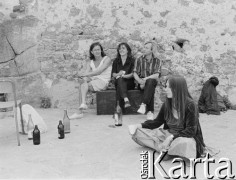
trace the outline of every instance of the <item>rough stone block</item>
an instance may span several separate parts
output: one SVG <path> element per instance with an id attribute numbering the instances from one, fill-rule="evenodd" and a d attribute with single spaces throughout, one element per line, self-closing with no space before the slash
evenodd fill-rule
<path id="1" fill-rule="evenodd" d="M 40 70 L 40 64 L 37 59 L 36 56 L 36 47 L 33 47 L 27 50 L 23 53 L 22 54 L 17 56 L 15 59 L 16 64 L 19 75 L 23 75 L 36 72 Z"/>
<path id="2" fill-rule="evenodd" d="M 0 59 L 0 63 L 9 61 L 10 60 L 14 58 L 15 56 L 14 52 L 11 47 L 6 38 L 3 32 L 3 30 L 2 32 L 0 28 L 0 30 L 0 54 L 1 54 Z"/>
<path id="3" fill-rule="evenodd" d="M 114 90 L 107 90 L 105 91 L 101 91 L 96 93 L 97 107 L 97 115 L 109 115 L 114 114 L 115 109 L 116 105 L 116 91 Z M 124 109 L 124 104 L 121 104 L 121 107 L 123 111 L 123 114 L 137 114 L 137 111 L 142 101 L 142 92 L 138 90 L 129 90 L 128 93 L 128 97 L 130 101 L 131 107 L 127 108 Z"/>

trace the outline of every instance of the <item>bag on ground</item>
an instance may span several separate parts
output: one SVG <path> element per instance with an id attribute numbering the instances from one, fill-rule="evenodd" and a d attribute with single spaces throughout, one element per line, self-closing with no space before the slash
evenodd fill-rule
<path id="1" fill-rule="evenodd" d="M 27 127 L 29 115 L 30 113 L 31 115 L 34 126 L 37 125 L 38 125 L 38 127 L 41 133 L 45 133 L 47 130 L 47 126 L 44 121 L 42 117 L 39 114 L 31 105 L 27 104 L 26 104 L 22 106 L 23 125 L 25 133 L 27 133 Z M 20 114 L 20 110 L 21 109 L 17 108 L 17 116 L 19 127 L 19 132 L 22 132 L 21 123 L 20 118 L 21 118 Z"/>

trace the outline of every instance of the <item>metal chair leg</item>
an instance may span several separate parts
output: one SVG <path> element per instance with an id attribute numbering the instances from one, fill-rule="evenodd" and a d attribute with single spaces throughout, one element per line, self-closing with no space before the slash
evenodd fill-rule
<path id="1" fill-rule="evenodd" d="M 17 110 L 15 106 L 14 108 L 14 116 L 16 127 L 16 132 L 18 144 L 18 146 L 20 146 L 20 142 L 19 131 L 17 117 Z"/>
<path id="2" fill-rule="evenodd" d="M 23 118 L 22 111 L 22 103 L 19 104 L 20 114 L 20 118 L 22 131 L 22 134 L 26 134 L 24 130 Z"/>

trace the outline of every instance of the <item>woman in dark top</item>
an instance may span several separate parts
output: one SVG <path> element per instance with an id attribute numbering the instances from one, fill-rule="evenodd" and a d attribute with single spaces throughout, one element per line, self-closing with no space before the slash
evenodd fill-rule
<path id="1" fill-rule="evenodd" d="M 168 78 L 165 89 L 166 93 L 166 100 L 163 104 L 157 117 L 153 120 L 148 120 L 141 124 L 131 125 L 129 127 L 130 133 L 135 141 L 138 142 L 139 140 L 136 135 L 137 130 L 143 128 L 159 131 L 156 133 L 151 133 L 157 137 L 152 137 L 152 139 L 157 139 L 156 142 L 157 144 L 151 147 L 158 151 L 167 151 L 168 149 L 168 154 L 170 154 L 170 149 L 173 153 L 170 155 L 176 155 L 189 158 L 193 157 L 192 158 L 200 157 L 204 153 L 205 146 L 199 121 L 199 115 L 197 107 L 194 102 L 188 90 L 186 80 L 181 76 L 173 76 Z M 161 127 L 159 126 L 164 125 L 163 129 L 154 129 Z M 196 151 L 194 152 L 188 152 L 190 151 Z"/>
<path id="2" fill-rule="evenodd" d="M 121 43 L 118 45 L 117 52 L 117 56 L 113 63 L 112 68 L 112 76 L 115 80 L 115 84 L 117 97 L 117 100 L 124 100 L 125 104 L 125 108 L 130 106 L 130 104 L 129 100 L 127 96 L 127 91 L 133 89 L 134 89 L 135 85 L 133 75 L 134 62 L 135 62 L 134 58 L 132 56 L 131 50 L 130 46 L 126 43 Z"/>

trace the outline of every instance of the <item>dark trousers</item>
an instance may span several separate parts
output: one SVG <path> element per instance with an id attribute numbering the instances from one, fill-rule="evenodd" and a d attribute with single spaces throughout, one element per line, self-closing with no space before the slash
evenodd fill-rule
<path id="1" fill-rule="evenodd" d="M 143 90 L 138 86 L 141 91 L 143 91 L 143 101 L 142 101 L 145 105 L 146 103 L 146 108 L 147 112 L 150 111 L 154 112 L 154 99 L 155 89 L 157 85 L 157 80 L 155 79 L 150 79 L 146 80 L 145 86 Z"/>
<path id="2" fill-rule="evenodd" d="M 127 94 L 128 90 L 130 90 L 134 89 L 135 85 L 134 80 L 133 78 L 129 79 L 121 78 L 119 78 L 115 80 L 116 94 L 116 99 L 120 101 L 124 99 L 126 96 L 127 98 Z"/>

